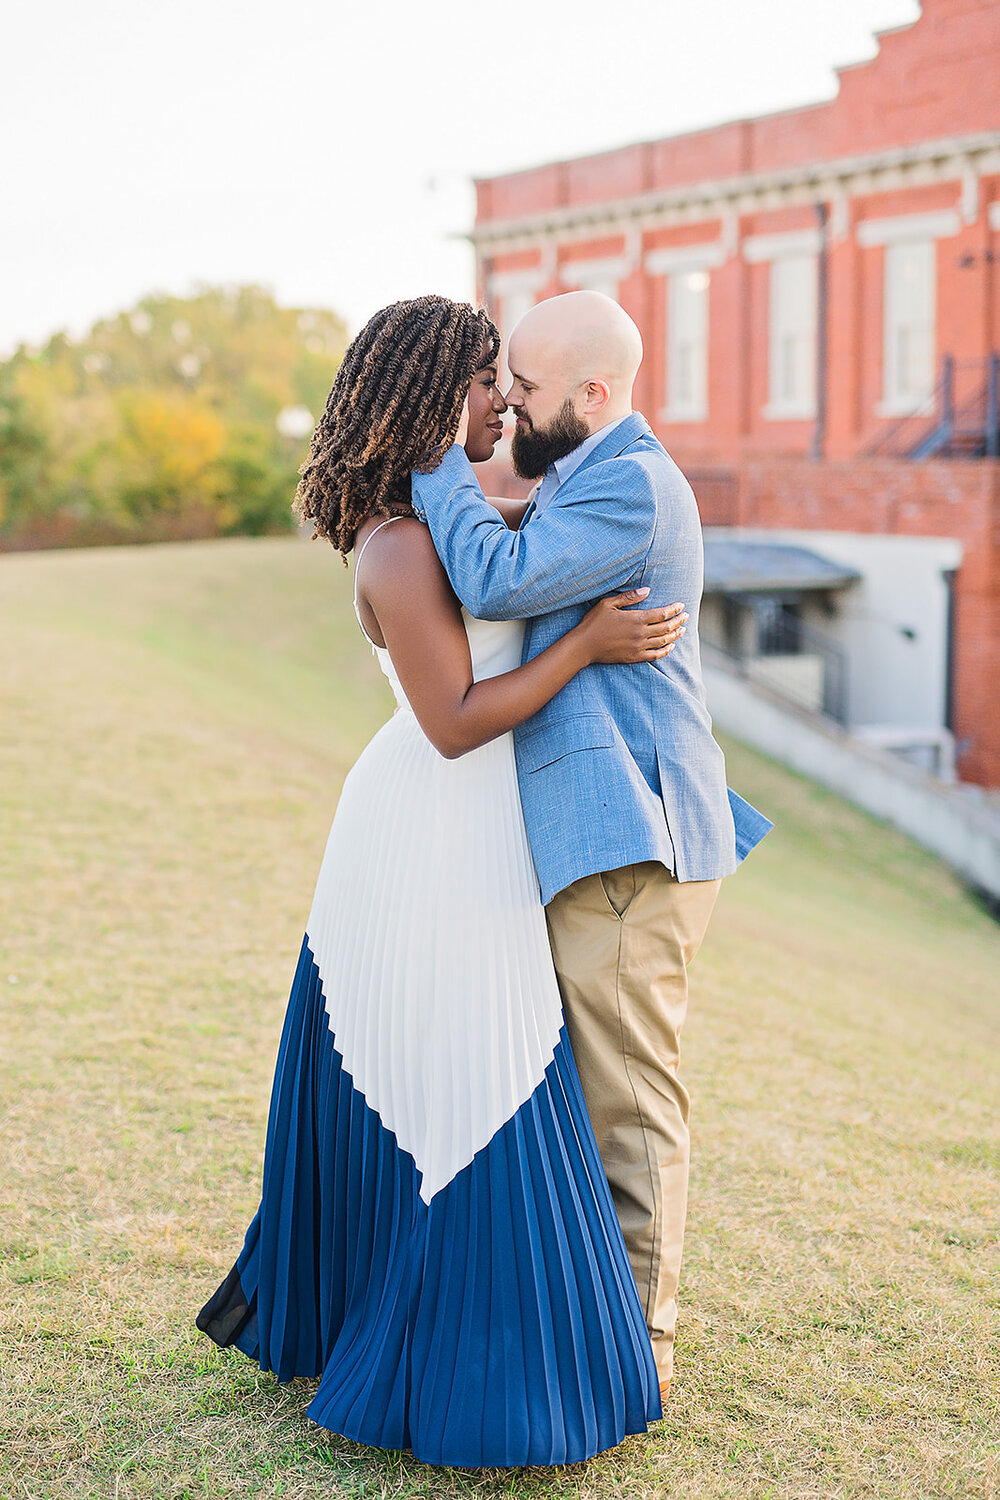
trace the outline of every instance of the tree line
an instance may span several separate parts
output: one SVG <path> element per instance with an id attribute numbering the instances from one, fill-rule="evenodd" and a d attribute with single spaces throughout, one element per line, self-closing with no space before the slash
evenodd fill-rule
<path id="1" fill-rule="evenodd" d="M 128 310 L 95 324 L 82 339 L 56 334 L 40 349 L 22 347 L 0 365 L 0 550 L 278 532 L 294 527 L 290 506 L 311 429 L 322 409 L 348 339 L 343 321 L 329 309 L 284 309 L 261 287 L 201 288 L 189 297 L 148 296 Z"/>

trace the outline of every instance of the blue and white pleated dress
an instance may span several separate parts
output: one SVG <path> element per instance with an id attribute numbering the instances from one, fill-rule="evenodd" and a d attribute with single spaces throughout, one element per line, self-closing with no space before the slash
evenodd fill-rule
<path id="1" fill-rule="evenodd" d="M 196 1321 L 218 1344 L 236 1346 L 283 1382 L 294 1376 L 321 1376 L 307 1415 L 328 1429 L 366 1444 L 411 1451 L 426 1463 L 465 1466 L 552 1465 L 583 1460 L 661 1416 L 657 1375 L 638 1296 L 567 1039 L 536 877 L 521 810 L 510 734 L 450 762 L 433 749 L 409 707 L 386 651 L 377 651 L 399 708 L 369 744 L 345 782 L 323 861 L 280 1043 L 267 1132 L 261 1202 L 235 1266 Z M 519 665 L 523 626 L 465 619 L 476 678 L 498 675 Z"/>

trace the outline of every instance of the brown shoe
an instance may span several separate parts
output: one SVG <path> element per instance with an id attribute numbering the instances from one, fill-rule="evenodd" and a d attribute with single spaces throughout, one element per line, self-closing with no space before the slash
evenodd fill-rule
<path id="1" fill-rule="evenodd" d="M 665 1406 L 670 1390 L 671 1381 L 668 1377 L 668 1379 L 659 1384 L 659 1389 L 661 1401 L 661 1406 Z"/>

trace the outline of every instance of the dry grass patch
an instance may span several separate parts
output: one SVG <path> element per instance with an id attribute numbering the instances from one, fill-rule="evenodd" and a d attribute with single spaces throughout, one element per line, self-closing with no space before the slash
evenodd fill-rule
<path id="1" fill-rule="evenodd" d="M 279 1387 L 237 1353 L 222 1353 L 192 1329 L 191 1316 L 231 1263 L 256 1204 L 265 1113 L 280 1020 L 340 779 L 388 707 L 384 689 L 352 619 L 347 578 L 327 549 L 271 539 L 1 558 L 0 821 L 2 1065 L 0 1495 L 15 1497 L 233 1497 L 554 1497 L 701 1500 L 987 1497 L 997 1494 L 1000 1303 L 1000 1136 L 996 1116 L 1000 933 L 940 865 L 873 820 L 739 747 L 731 747 L 731 781 L 777 819 L 779 829 L 726 887 L 696 978 L 685 1065 L 695 1104 L 695 1157 L 678 1375 L 664 1424 L 592 1463 L 555 1471 L 439 1471 L 330 1437 L 303 1419 L 310 1383 Z"/>

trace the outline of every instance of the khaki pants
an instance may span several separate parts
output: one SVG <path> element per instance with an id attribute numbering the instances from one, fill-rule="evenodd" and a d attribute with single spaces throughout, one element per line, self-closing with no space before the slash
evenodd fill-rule
<path id="1" fill-rule="evenodd" d="M 689 1161 L 688 1094 L 678 1078 L 679 1039 L 687 1008 L 687 970 L 702 942 L 721 884 L 720 880 L 680 883 L 659 862 L 649 861 L 581 879 L 558 894 L 546 908 L 551 943 L 573 1051 L 644 1310 L 661 1382 L 671 1377 L 677 1313 L 677 1291 L 685 1225 Z"/>

